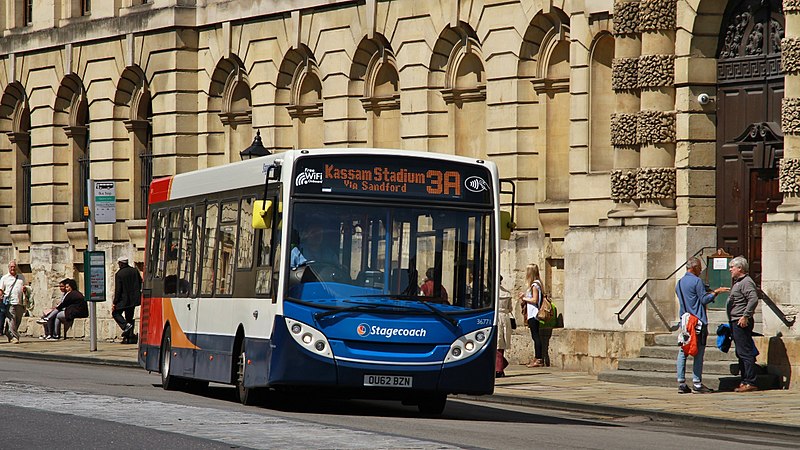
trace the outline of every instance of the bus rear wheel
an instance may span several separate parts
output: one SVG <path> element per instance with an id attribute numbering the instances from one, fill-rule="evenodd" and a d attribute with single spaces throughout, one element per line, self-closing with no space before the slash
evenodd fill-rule
<path id="1" fill-rule="evenodd" d="M 245 386 L 244 381 L 246 366 L 246 350 L 244 344 L 242 343 L 239 348 L 236 369 L 236 375 L 235 379 L 237 399 L 244 405 L 249 406 L 260 404 L 263 398 L 263 389 L 248 387 Z"/>
<path id="2" fill-rule="evenodd" d="M 447 398 L 447 394 L 435 394 L 428 397 L 420 399 L 418 405 L 418 409 L 420 413 L 428 415 L 441 415 L 446 405 Z"/>
<path id="3" fill-rule="evenodd" d="M 160 359 L 160 367 L 162 388 L 166 390 L 175 390 L 179 389 L 180 381 L 178 378 L 171 374 L 172 360 L 172 353 L 170 328 L 166 328 L 164 332 L 164 336 L 162 340 Z"/>

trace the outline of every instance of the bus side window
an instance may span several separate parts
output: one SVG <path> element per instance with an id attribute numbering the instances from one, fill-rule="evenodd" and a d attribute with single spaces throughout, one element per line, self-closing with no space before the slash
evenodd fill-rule
<path id="1" fill-rule="evenodd" d="M 200 291 L 199 287 L 201 278 L 201 272 L 203 260 L 203 247 L 204 231 L 205 205 L 200 203 L 197 207 L 194 219 L 194 241 L 193 248 L 195 249 L 195 253 L 191 281 L 191 295 L 198 295 Z"/>
<path id="2" fill-rule="evenodd" d="M 253 255 L 254 231 L 252 223 L 254 197 L 243 198 L 241 202 L 240 212 L 241 216 L 239 224 L 239 239 L 237 247 L 237 269 L 251 269 L 253 262 Z"/>
<path id="3" fill-rule="evenodd" d="M 209 204 L 206 209 L 205 223 L 203 241 L 203 261 L 201 269 L 200 294 L 206 296 L 210 296 L 214 291 L 215 272 L 214 267 L 214 258 L 217 236 L 218 208 L 218 204 Z"/>
<path id="4" fill-rule="evenodd" d="M 271 292 L 272 277 L 273 237 L 273 227 L 277 220 L 270 220 L 271 227 L 259 230 L 258 237 L 256 280 L 256 296 L 268 296 Z M 273 213 L 277 214 L 277 208 L 273 208 Z M 277 204 L 276 199 L 273 198 L 273 204 Z"/>
<path id="5" fill-rule="evenodd" d="M 238 200 L 223 202 L 222 204 L 218 238 L 218 243 L 216 263 L 217 275 L 216 274 L 215 294 L 224 296 L 231 295 L 233 290 L 234 264 L 234 260 L 237 237 L 238 226 L 237 221 L 239 213 L 238 208 L 239 204 Z"/>
<path id="6" fill-rule="evenodd" d="M 193 216 L 193 206 L 185 206 L 183 212 L 183 216 L 181 222 L 181 232 L 179 258 L 179 267 L 177 279 L 177 294 L 182 297 L 186 297 L 189 293 L 191 269 L 193 263 L 195 250 L 192 224 Z"/>
<path id="7" fill-rule="evenodd" d="M 154 264 L 155 270 L 155 278 L 163 278 L 164 266 L 165 262 L 163 256 L 163 249 L 165 245 L 166 235 L 166 230 L 165 226 L 166 214 L 166 210 L 160 210 L 158 214 L 156 227 L 158 231 L 157 240 L 153 257 L 156 264 Z"/>
<path id="8" fill-rule="evenodd" d="M 166 236 L 166 243 L 164 249 L 164 295 L 174 295 L 177 291 L 177 282 L 178 262 L 179 246 L 181 210 L 177 209 L 173 209 L 169 211 Z"/>
<path id="9" fill-rule="evenodd" d="M 160 240 L 161 228 L 160 226 L 163 215 L 162 211 L 153 210 L 151 214 L 149 233 L 149 240 L 146 270 L 147 271 L 146 278 L 151 280 L 157 273 L 158 261 L 160 253 Z"/>

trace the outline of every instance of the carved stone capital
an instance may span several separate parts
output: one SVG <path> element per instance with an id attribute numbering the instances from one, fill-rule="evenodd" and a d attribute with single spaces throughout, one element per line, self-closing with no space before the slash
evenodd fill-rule
<path id="1" fill-rule="evenodd" d="M 640 19 L 639 26 L 640 31 L 674 30 L 676 26 L 676 22 L 677 0 L 642 0 L 639 10 L 639 15 Z"/>
<path id="2" fill-rule="evenodd" d="M 295 119 L 299 118 L 314 117 L 322 117 L 323 113 L 322 107 L 322 103 L 321 101 L 311 105 L 293 105 L 287 106 L 287 109 L 291 118 Z"/>
<path id="3" fill-rule="evenodd" d="M 617 0 L 614 5 L 613 28 L 613 34 L 618 35 L 635 34 L 639 32 L 639 3 L 623 1 Z"/>
<path id="4" fill-rule="evenodd" d="M 781 193 L 797 195 L 800 194 L 800 159 L 787 159 L 785 158 L 780 161 L 779 174 L 779 189 Z"/>
<path id="5" fill-rule="evenodd" d="M 377 97 L 364 97 L 360 99 L 363 106 L 364 110 L 368 112 L 373 111 L 395 110 L 400 108 L 400 94 L 395 94 L 391 96 Z"/>
<path id="6" fill-rule="evenodd" d="M 784 13 L 795 13 L 800 12 L 800 0 L 783 0 L 783 9 Z"/>
<path id="7" fill-rule="evenodd" d="M 637 171 L 636 178 L 636 197 L 641 200 L 653 200 L 674 199 L 676 196 L 676 172 L 674 168 L 641 168 Z"/>
<path id="8" fill-rule="evenodd" d="M 643 55 L 638 60 L 638 85 L 640 88 L 661 87 L 674 85 L 674 55 L 664 55 L 656 54 L 654 55 Z"/>
<path id="9" fill-rule="evenodd" d="M 637 113 L 636 134 L 637 143 L 642 144 L 670 143 L 676 141 L 676 117 L 674 112 L 670 112 L 649 110 L 644 110 Z"/>
<path id="10" fill-rule="evenodd" d="M 618 113 L 611 114 L 611 141 L 614 146 L 632 146 L 637 144 L 636 137 L 636 133 L 637 119 L 636 114 Z"/>
<path id="11" fill-rule="evenodd" d="M 638 58 L 615 58 L 612 62 L 612 89 L 616 91 L 630 90 L 637 89 L 638 85 Z"/>
<path id="12" fill-rule="evenodd" d="M 231 126 L 245 124 L 252 124 L 252 116 L 250 111 L 238 111 L 236 112 L 218 113 L 222 124 L 226 126 Z"/>
<path id="13" fill-rule="evenodd" d="M 791 38 L 785 38 L 781 40 L 781 63 L 783 72 L 790 74 L 796 74 L 800 73 L 800 38 L 789 37 Z"/>
<path id="14" fill-rule="evenodd" d="M 784 134 L 800 135 L 800 98 L 792 97 L 785 97 L 782 99 L 781 114 L 781 127 Z"/>
<path id="15" fill-rule="evenodd" d="M 627 201 L 636 197 L 636 169 L 620 169 L 611 171 L 611 199 L 617 201 Z"/>
<path id="16" fill-rule="evenodd" d="M 480 101 L 484 101 L 486 98 L 486 85 L 480 85 L 473 88 L 463 89 L 449 88 L 451 89 L 444 89 L 441 91 L 445 102 L 449 104 L 454 103 L 464 103 Z"/>

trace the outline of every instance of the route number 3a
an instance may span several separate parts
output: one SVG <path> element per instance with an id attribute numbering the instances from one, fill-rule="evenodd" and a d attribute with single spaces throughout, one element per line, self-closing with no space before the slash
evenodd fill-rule
<path id="1" fill-rule="evenodd" d="M 455 171 L 448 171 L 444 172 L 437 170 L 428 170 L 426 175 L 429 180 L 427 188 L 427 193 L 434 195 L 451 195 L 460 196 L 460 174 Z"/>

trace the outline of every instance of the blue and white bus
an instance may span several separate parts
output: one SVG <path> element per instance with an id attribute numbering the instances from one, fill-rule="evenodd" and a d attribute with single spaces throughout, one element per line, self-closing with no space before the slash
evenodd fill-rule
<path id="1" fill-rule="evenodd" d="M 234 384 L 241 403 L 249 404 L 270 390 L 306 388 L 361 398 L 398 399 L 426 413 L 441 414 L 449 394 L 492 394 L 496 345 L 496 307 L 501 220 L 497 168 L 492 162 L 432 153 L 369 149 L 321 149 L 292 151 L 155 180 L 151 185 L 143 298 L 140 327 L 139 362 L 144 369 L 160 372 L 164 389 L 217 382 Z"/>

